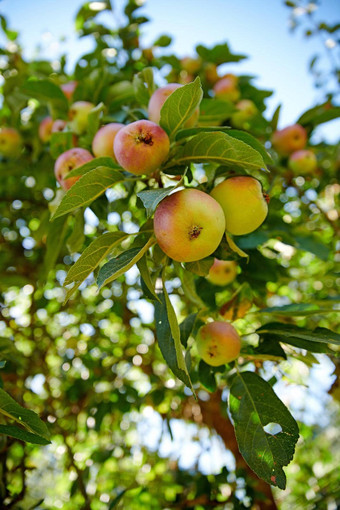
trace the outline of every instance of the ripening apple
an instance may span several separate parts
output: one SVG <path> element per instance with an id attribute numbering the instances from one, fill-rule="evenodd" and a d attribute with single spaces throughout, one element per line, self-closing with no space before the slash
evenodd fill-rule
<path id="1" fill-rule="evenodd" d="M 216 98 L 227 101 L 236 102 L 240 96 L 240 92 L 238 88 L 238 79 L 235 75 L 231 74 L 227 74 L 216 82 L 213 88 L 214 93 Z"/>
<path id="2" fill-rule="evenodd" d="M 147 120 L 139 120 L 121 128 L 116 135 L 114 141 L 114 153 L 117 161 L 123 169 L 136 175 L 149 174 L 157 170 L 168 157 L 170 146 L 170 142 L 167 134 L 160 126 Z"/>
<path id="3" fill-rule="evenodd" d="M 249 121 L 256 115 L 258 111 L 256 106 L 253 101 L 247 99 L 243 99 L 236 104 L 237 111 L 232 114 L 231 118 L 231 122 L 234 127 L 241 129 L 247 128 L 249 125 Z"/>
<path id="4" fill-rule="evenodd" d="M 8 158 L 13 158 L 18 157 L 22 146 L 22 139 L 19 132 L 15 128 L 7 127 L 0 127 L 0 155 L 4 156 Z"/>
<path id="5" fill-rule="evenodd" d="M 215 258 L 212 266 L 211 267 L 207 276 L 207 280 L 215 285 L 222 286 L 228 285 L 230 283 L 236 278 L 237 272 L 237 263 L 234 261 L 220 260 Z"/>
<path id="6" fill-rule="evenodd" d="M 38 134 L 40 139 L 43 143 L 47 143 L 51 139 L 51 135 L 52 131 L 53 121 L 52 117 L 48 116 L 49 117 L 46 117 L 40 122 L 38 130 Z"/>
<path id="7" fill-rule="evenodd" d="M 163 87 L 157 89 L 152 95 L 149 102 L 148 107 L 148 112 L 149 120 L 155 123 L 159 124 L 160 120 L 160 115 L 161 109 L 166 100 L 174 91 L 183 86 L 178 83 L 170 83 Z M 197 107 L 191 116 L 183 125 L 184 127 L 189 128 L 195 126 L 197 122 L 199 115 L 199 107 Z"/>
<path id="8" fill-rule="evenodd" d="M 58 119 L 53 122 L 51 131 L 52 133 L 61 132 L 64 130 L 67 124 L 66 120 Z"/>
<path id="9" fill-rule="evenodd" d="M 72 177 L 68 179 L 65 179 L 65 176 L 72 170 L 81 166 L 87 162 L 93 159 L 93 157 L 90 152 L 85 149 L 81 148 L 73 148 L 61 154 L 57 159 L 55 163 L 54 170 L 56 179 L 60 184 L 63 189 L 67 191 L 81 176 Z"/>
<path id="10" fill-rule="evenodd" d="M 76 88 L 78 84 L 76 81 L 70 81 L 66 83 L 61 85 L 61 88 L 64 94 L 67 98 L 70 101 Z"/>
<path id="11" fill-rule="evenodd" d="M 291 153 L 288 163 L 289 168 L 295 173 L 300 175 L 311 174 L 316 170 L 317 166 L 317 159 L 314 153 L 310 150 L 301 150 Z"/>
<path id="12" fill-rule="evenodd" d="M 225 220 L 222 208 L 212 197 L 201 191 L 191 188 L 173 193 L 161 201 L 156 210 L 154 218 L 154 230 L 157 241 L 161 249 L 171 258 L 180 262 L 189 262 L 199 260 L 212 254 L 221 242 L 225 229 Z"/>
<path id="13" fill-rule="evenodd" d="M 69 112 L 70 126 L 72 131 L 78 135 L 82 134 L 87 130 L 88 124 L 88 116 L 90 112 L 95 106 L 93 103 L 86 101 L 77 101 L 71 105 Z"/>
<path id="14" fill-rule="evenodd" d="M 212 190 L 211 195 L 214 199 L 218 201 L 224 211 L 226 222 L 226 231 L 234 235 L 243 235 L 254 231 L 263 223 L 268 213 L 268 207 L 267 202 L 263 194 L 261 183 L 255 178 L 248 176 L 236 176 L 227 179 L 220 183 Z"/>
<path id="15" fill-rule="evenodd" d="M 94 138 L 92 144 L 92 150 L 93 154 L 97 157 L 102 157 L 107 156 L 112 158 L 116 163 L 113 146 L 116 135 L 121 128 L 125 127 L 124 124 L 118 123 L 109 123 L 99 129 Z"/>
<path id="16" fill-rule="evenodd" d="M 307 132 L 302 126 L 298 124 L 294 124 L 283 129 L 275 131 L 272 137 L 272 146 L 280 155 L 285 156 L 289 155 L 294 152 L 300 150 L 304 148 L 307 142 Z"/>
<path id="17" fill-rule="evenodd" d="M 241 347 L 241 340 L 235 328 L 229 323 L 221 321 L 215 321 L 206 324 L 199 329 L 196 340 L 197 351 L 200 357 L 208 364 L 212 366 L 219 366 L 230 362 L 234 360 L 239 356 Z"/>

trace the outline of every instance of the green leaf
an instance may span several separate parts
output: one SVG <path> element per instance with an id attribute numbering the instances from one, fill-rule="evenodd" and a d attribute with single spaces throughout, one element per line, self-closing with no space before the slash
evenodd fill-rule
<path id="1" fill-rule="evenodd" d="M 207 258 L 192 262 L 189 262 L 185 264 L 185 268 L 189 271 L 193 273 L 203 277 L 208 275 L 211 268 L 214 262 L 214 257 L 207 257 Z"/>
<path id="2" fill-rule="evenodd" d="M 282 105 L 280 104 L 276 109 L 274 113 L 270 122 L 270 125 L 273 131 L 277 130 L 277 128 L 279 120 L 280 113 L 281 107 Z"/>
<path id="3" fill-rule="evenodd" d="M 180 263 L 174 261 L 173 263 L 176 271 L 181 280 L 183 290 L 185 295 L 193 304 L 201 309 L 206 308 L 203 302 L 197 293 L 195 283 L 196 279 L 194 275 L 190 272 L 182 267 Z"/>
<path id="4" fill-rule="evenodd" d="M 325 313 L 330 313 L 336 310 L 334 303 L 325 301 L 324 305 L 319 306 L 318 304 L 312 303 L 303 303 L 291 304 L 282 306 L 270 307 L 261 309 L 260 312 L 261 313 L 286 316 L 304 316 L 315 315 Z"/>
<path id="5" fill-rule="evenodd" d="M 24 426 L 27 430 L 33 434 L 40 436 L 49 442 L 50 435 L 47 427 L 45 423 L 40 419 L 36 413 L 21 406 L 10 396 L 4 390 L 0 389 L 0 413 L 4 414 L 7 417 L 14 420 Z"/>
<path id="6" fill-rule="evenodd" d="M 84 143 L 87 145 L 91 145 L 94 137 L 100 127 L 102 115 L 105 110 L 105 105 L 101 102 L 96 106 L 92 109 L 88 115 L 88 126 L 86 134 L 84 138 Z"/>
<path id="7" fill-rule="evenodd" d="M 296 443 L 299 436 L 297 423 L 283 403 L 276 395 L 269 384 L 255 373 L 249 372 L 241 372 L 234 379 L 230 391 L 229 404 L 231 413 L 234 423 L 236 436 L 241 454 L 254 472 L 269 484 L 285 489 L 286 485 L 286 477 L 282 468 L 290 463 L 293 457 Z M 263 428 L 272 423 L 277 424 L 281 427 L 281 432 L 272 435 Z"/>
<path id="8" fill-rule="evenodd" d="M 64 131 L 66 132 L 60 132 L 52 133 L 51 137 L 50 146 L 50 151 L 52 158 L 56 159 L 64 152 L 65 152 L 73 147 L 73 134 L 70 132 Z"/>
<path id="9" fill-rule="evenodd" d="M 203 94 L 199 77 L 197 77 L 194 81 L 175 90 L 165 101 L 161 109 L 160 125 L 168 134 L 171 139 L 174 135 L 187 120 L 191 117 L 195 110 L 200 104 Z"/>
<path id="10" fill-rule="evenodd" d="M 297 121 L 297 123 L 303 126 L 310 126 L 313 128 L 321 124 L 340 117 L 340 106 L 336 106 L 332 105 L 327 101 L 326 103 L 316 106 L 306 111 Z"/>
<path id="11" fill-rule="evenodd" d="M 177 323 L 176 316 L 174 320 L 175 313 L 172 307 L 171 303 L 167 294 L 167 299 L 164 293 L 159 294 L 160 301 L 155 303 L 155 325 L 157 338 L 161 352 L 167 364 L 176 377 L 177 377 L 188 387 L 194 392 L 190 378 L 187 370 L 180 340 L 180 336 L 176 330 L 179 326 L 173 323 L 175 319 Z M 171 314 L 172 329 L 171 330 L 170 321 L 168 314 L 169 309 Z M 172 328 L 176 334 L 176 341 L 173 337 Z"/>
<path id="12" fill-rule="evenodd" d="M 79 209 L 75 214 L 73 226 L 70 236 L 67 239 L 67 247 L 70 253 L 74 253 L 79 252 L 83 245 L 85 239 L 84 230 L 84 213 L 82 209 Z"/>
<path id="13" fill-rule="evenodd" d="M 133 84 L 136 97 L 136 100 L 142 105 L 147 106 L 149 102 L 151 96 L 155 90 L 154 77 L 152 68 L 148 67 L 135 75 L 133 80 Z"/>
<path id="14" fill-rule="evenodd" d="M 54 267 L 60 253 L 60 252 L 64 245 L 64 242 L 68 226 L 67 223 L 67 217 L 62 217 L 56 221 L 49 224 L 46 242 L 46 250 L 44 260 L 44 266 L 45 274 L 48 274 L 50 270 Z"/>
<path id="15" fill-rule="evenodd" d="M 248 58 L 244 55 L 240 54 L 233 54 L 230 49 L 227 43 L 218 44 L 210 49 L 200 44 L 200 45 L 196 46 L 196 51 L 201 58 L 205 61 L 214 63 L 218 65 L 229 62 L 240 62 L 238 61 Z"/>
<path id="16" fill-rule="evenodd" d="M 322 260 L 326 261 L 329 260 L 330 252 L 329 248 L 316 236 L 311 234 L 311 235 L 306 234 L 306 235 L 299 234 L 294 236 L 295 244 L 298 248 L 308 252 L 312 253 Z"/>
<path id="17" fill-rule="evenodd" d="M 244 142 L 248 145 L 255 149 L 255 150 L 261 154 L 263 161 L 267 164 L 273 164 L 273 161 L 270 155 L 265 148 L 255 137 L 248 133 L 244 131 L 232 129 L 228 131 L 228 135 L 233 137 Z"/>
<path id="18" fill-rule="evenodd" d="M 52 218 L 53 220 L 71 212 L 80 207 L 86 207 L 113 185 L 126 180 L 126 177 L 120 172 L 111 168 L 100 166 L 88 172 L 84 175 L 76 182 L 71 187 L 63 198 Z"/>
<path id="19" fill-rule="evenodd" d="M 17 425 L 0 425 L 0 434 L 5 434 L 11 437 L 27 442 L 35 444 L 46 445 L 52 442 L 36 434 L 31 433 L 26 430 L 16 426 Z"/>
<path id="20" fill-rule="evenodd" d="M 90 171 L 95 169 L 99 167 L 103 167 L 110 168 L 116 170 L 122 169 L 116 162 L 115 164 L 114 160 L 110 157 L 99 157 L 93 159 L 69 172 L 65 177 L 65 179 L 71 178 L 77 176 L 82 176 Z"/>
<path id="21" fill-rule="evenodd" d="M 165 188 L 148 190 L 144 190 L 136 194 L 142 201 L 147 213 L 147 217 L 151 217 L 159 203 L 174 190 L 178 186 L 173 186 Z"/>
<path id="22" fill-rule="evenodd" d="M 146 244 L 142 247 L 131 248 L 131 249 L 125 251 L 118 256 L 113 258 L 102 267 L 99 272 L 97 279 L 97 284 L 99 288 L 113 281 L 130 269 L 133 265 L 137 263 L 147 251 L 155 242 L 155 238 L 151 237 Z"/>
<path id="23" fill-rule="evenodd" d="M 123 232 L 108 232 L 95 239 L 85 250 L 76 262 L 70 269 L 64 282 L 64 287 L 71 284 L 74 284 L 72 288 L 67 291 L 65 302 L 69 299 L 72 294 L 77 290 L 80 285 L 96 268 L 105 257 L 125 239 L 130 235 Z"/>
<path id="24" fill-rule="evenodd" d="M 231 128 L 227 126 L 208 126 L 204 127 L 196 127 L 184 129 L 182 129 L 176 133 L 175 140 L 177 141 L 182 139 L 191 137 L 201 133 L 218 132 L 222 132 L 229 133 L 231 130 Z"/>
<path id="25" fill-rule="evenodd" d="M 217 386 L 215 376 L 215 374 L 211 366 L 206 363 L 202 360 L 200 360 L 198 368 L 198 376 L 199 380 L 204 387 L 209 391 L 212 392 L 216 391 Z"/>
<path id="26" fill-rule="evenodd" d="M 162 35 L 154 42 L 152 46 L 165 47 L 169 46 L 170 45 L 172 41 L 172 37 L 168 35 Z"/>
<path id="27" fill-rule="evenodd" d="M 187 347 L 187 342 L 190 335 L 192 331 L 197 317 L 197 313 L 194 313 L 190 314 L 183 320 L 179 326 L 180 330 L 180 338 L 181 342 L 184 347 Z"/>
<path id="28" fill-rule="evenodd" d="M 199 125 L 210 126 L 215 126 L 230 118 L 232 114 L 235 110 L 235 105 L 231 102 L 229 102 L 217 99 L 211 99 L 203 98 L 200 105 Z"/>
<path id="29" fill-rule="evenodd" d="M 153 297 L 157 300 L 159 300 L 158 296 L 155 291 L 155 285 L 153 284 L 147 264 L 147 260 L 146 255 L 142 255 L 144 256 L 137 262 L 137 266 L 144 283 L 149 291 L 152 297 Z"/>
<path id="30" fill-rule="evenodd" d="M 21 90 L 24 94 L 35 98 L 39 100 L 47 103 L 51 103 L 54 107 L 67 113 L 68 109 L 68 101 L 66 97 L 59 86 L 47 79 L 38 80 L 35 78 L 30 78 L 22 85 Z"/>
<path id="31" fill-rule="evenodd" d="M 245 143 L 221 132 L 213 132 L 211 133 L 202 133 L 195 136 L 180 148 L 172 160 L 168 163 L 166 167 L 189 164 L 193 162 L 196 163 L 206 163 L 208 162 L 220 164 L 234 169 L 239 168 L 246 170 L 247 172 L 252 170 L 265 169 L 266 166 L 260 153 Z"/>
<path id="32" fill-rule="evenodd" d="M 319 327 L 313 330 L 309 330 L 292 324 L 286 324 L 275 322 L 269 323 L 262 326 L 256 330 L 256 334 L 273 334 L 281 337 L 284 343 L 286 339 L 293 338 L 305 340 L 312 342 L 317 342 L 329 344 L 330 343 L 340 345 L 340 335 L 326 328 Z"/>

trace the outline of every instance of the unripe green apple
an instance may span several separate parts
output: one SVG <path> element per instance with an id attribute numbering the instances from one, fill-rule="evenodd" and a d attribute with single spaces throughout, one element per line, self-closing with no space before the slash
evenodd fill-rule
<path id="1" fill-rule="evenodd" d="M 212 85 L 216 83 L 220 78 L 217 71 L 217 66 L 213 63 L 209 62 L 204 65 L 204 72 L 205 78 L 208 83 Z"/>
<path id="2" fill-rule="evenodd" d="M 93 103 L 86 101 L 77 101 L 71 105 L 69 112 L 70 126 L 72 131 L 78 135 L 82 134 L 87 130 L 88 124 L 88 116 L 90 112 L 95 106 Z"/>
<path id="3" fill-rule="evenodd" d="M 57 159 L 55 163 L 54 170 L 56 179 L 60 184 L 63 189 L 68 190 L 81 176 L 76 176 L 69 179 L 65 179 L 65 176 L 72 170 L 81 166 L 87 162 L 93 159 L 93 157 L 90 152 L 85 149 L 81 148 L 73 148 L 61 154 Z"/>
<path id="4" fill-rule="evenodd" d="M 166 133 L 161 127 L 154 123 L 147 120 L 139 120 L 121 128 L 116 135 L 114 141 L 114 153 L 117 161 L 122 168 L 136 175 L 149 174 L 157 170 L 168 157 L 170 146 L 170 142 Z"/>
<path id="5" fill-rule="evenodd" d="M 221 321 L 214 321 L 202 326 L 198 331 L 196 343 L 199 356 L 208 364 L 212 366 L 219 366 L 230 362 L 236 359 L 239 355 L 241 347 L 241 340 L 235 328 L 229 323 Z"/>
<path id="6" fill-rule="evenodd" d="M 46 117 L 41 121 L 39 125 L 38 134 L 40 139 L 43 143 L 47 143 L 51 139 L 51 135 L 52 131 L 53 121 L 52 117 L 48 116 L 49 117 Z"/>
<path id="7" fill-rule="evenodd" d="M 312 174 L 317 167 L 317 159 L 315 155 L 312 151 L 308 150 L 299 150 L 292 153 L 289 159 L 288 164 L 289 168 L 295 173 L 301 175 Z"/>
<path id="8" fill-rule="evenodd" d="M 255 178 L 248 176 L 236 176 L 227 179 L 220 183 L 212 190 L 211 195 L 214 199 L 218 201 L 224 211 L 226 222 L 226 231 L 234 235 L 243 235 L 254 231 L 263 223 L 268 213 L 268 206 L 262 191 L 261 183 Z"/>
<path id="9" fill-rule="evenodd" d="M 240 92 L 238 88 L 238 80 L 236 76 L 232 74 L 227 74 L 216 82 L 213 88 L 214 93 L 216 98 L 227 101 L 236 102 L 240 96 Z"/>
<path id="10" fill-rule="evenodd" d="M 92 145 L 92 150 L 93 154 L 97 157 L 103 157 L 107 156 L 112 158 L 116 163 L 116 159 L 114 154 L 114 150 L 113 146 L 116 135 L 121 128 L 125 127 L 124 124 L 118 123 L 110 123 L 100 128 L 96 134 L 93 140 Z"/>
<path id="11" fill-rule="evenodd" d="M 235 261 L 230 261 L 220 260 L 215 258 L 212 266 L 211 267 L 207 276 L 207 280 L 215 285 L 222 286 L 228 285 L 230 283 L 236 278 L 237 272 L 237 265 Z"/>
<path id="12" fill-rule="evenodd" d="M 201 66 L 201 59 L 199 58 L 185 57 L 180 60 L 180 62 L 183 69 L 183 70 L 192 75 L 197 73 L 200 70 Z"/>
<path id="13" fill-rule="evenodd" d="M 248 121 L 252 119 L 256 115 L 258 111 L 256 106 L 253 101 L 247 99 L 243 99 L 236 104 L 237 111 L 231 115 L 231 122 L 234 127 L 241 129 L 248 128 Z"/>
<path id="14" fill-rule="evenodd" d="M 18 157 L 22 146 L 22 139 L 19 133 L 15 128 L 7 127 L 2 127 L 0 130 L 0 155 L 4 156 L 8 158 L 13 158 Z"/>
<path id="15" fill-rule="evenodd" d="M 64 94 L 67 98 L 70 101 L 76 88 L 78 84 L 76 81 L 70 81 L 66 83 L 61 85 L 61 88 Z"/>
<path id="16" fill-rule="evenodd" d="M 178 83 L 170 83 L 163 87 L 157 89 L 152 95 L 149 101 L 148 108 L 148 112 L 149 120 L 158 124 L 159 124 L 160 120 L 160 115 L 161 109 L 166 100 L 174 91 L 183 86 Z M 189 128 L 195 126 L 197 122 L 199 115 L 199 108 L 197 107 L 191 117 L 184 123 L 183 127 Z"/>
<path id="17" fill-rule="evenodd" d="M 200 190 L 192 189 L 186 189 L 173 193 L 160 202 L 156 210 L 154 218 L 154 230 L 157 241 L 161 249 L 171 258 L 180 262 L 189 262 L 199 260 L 212 254 L 219 245 L 223 236 L 225 228 L 225 220 L 222 208 L 212 197 Z"/>
<path id="18" fill-rule="evenodd" d="M 283 129 L 275 131 L 272 137 L 272 145 L 275 150 L 281 155 L 285 156 L 289 155 L 294 152 L 300 150 L 304 148 L 307 142 L 307 132 L 302 126 L 298 124 L 294 124 Z"/>

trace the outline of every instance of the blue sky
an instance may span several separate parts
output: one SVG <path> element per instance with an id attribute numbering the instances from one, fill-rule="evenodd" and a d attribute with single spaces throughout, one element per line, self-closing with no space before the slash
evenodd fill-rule
<path id="1" fill-rule="evenodd" d="M 274 90 L 274 95 L 267 103 L 269 113 L 273 111 L 279 103 L 283 104 L 280 122 L 280 128 L 295 121 L 302 112 L 322 100 L 323 96 L 313 86 L 312 78 L 307 70 L 308 62 L 314 54 L 321 51 L 321 40 L 314 38 L 304 39 L 300 33 L 290 34 L 289 29 L 289 9 L 285 7 L 282 0 L 194 0 L 147 0 L 140 12 L 150 18 L 151 22 L 144 25 L 145 36 L 141 39 L 145 46 L 151 45 L 158 35 L 165 33 L 172 35 L 174 40 L 171 49 L 180 56 L 192 55 L 196 44 L 200 43 L 210 46 L 216 43 L 227 41 L 235 52 L 249 55 L 249 59 L 239 64 L 228 65 L 228 71 L 238 74 L 250 74 L 258 77 L 255 83 L 259 87 Z M 90 38 L 76 40 L 73 21 L 77 11 L 83 2 L 79 0 L 0 0 L 0 12 L 8 18 L 11 28 L 19 30 L 21 43 L 27 56 L 35 55 L 38 44 L 45 48 L 44 55 L 53 58 L 66 51 L 70 56 L 70 66 L 82 54 L 91 48 Z M 316 15 L 319 20 L 334 23 L 340 18 L 336 0 L 322 0 Z M 340 129 L 340 121 L 335 121 L 322 128 L 315 139 L 325 136 L 331 141 L 338 141 Z M 111 0 L 116 7 L 116 11 L 112 18 L 113 27 L 121 17 L 119 7 L 123 4 L 123 0 Z M 59 42 L 62 36 L 66 36 L 66 43 Z"/>

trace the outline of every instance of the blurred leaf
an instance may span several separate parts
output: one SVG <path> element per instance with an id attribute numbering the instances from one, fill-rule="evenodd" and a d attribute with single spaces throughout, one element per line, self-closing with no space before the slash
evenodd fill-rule
<path id="1" fill-rule="evenodd" d="M 142 105 L 148 106 L 149 101 L 151 96 L 155 90 L 155 86 L 153 72 L 152 68 L 148 67 L 135 75 L 133 80 L 133 84 L 137 101 Z"/>
<path id="2" fill-rule="evenodd" d="M 149 268 L 148 268 L 146 255 L 142 255 L 144 256 L 137 262 L 137 266 L 143 281 L 150 293 L 152 297 L 156 299 L 156 300 L 160 300 L 159 299 L 155 291 L 155 286 L 151 279 Z"/>
<path id="3" fill-rule="evenodd" d="M 169 46 L 170 45 L 172 41 L 172 37 L 168 35 L 163 35 L 156 39 L 152 45 L 152 46 L 165 47 Z"/>
<path id="4" fill-rule="evenodd" d="M 325 301 L 325 304 L 320 306 L 314 303 L 300 303 L 264 308 L 260 310 L 260 313 L 279 315 L 286 316 L 306 316 L 325 313 L 330 313 L 337 309 L 334 308 L 334 303 Z"/>
<path id="5" fill-rule="evenodd" d="M 287 465 L 292 460 L 299 435 L 297 423 L 283 403 L 276 395 L 269 384 L 255 373 L 249 372 L 241 372 L 234 378 L 230 391 L 229 404 L 239 448 L 242 455 L 250 467 L 257 475 L 268 483 L 282 489 L 286 488 L 286 477 L 282 467 Z M 264 427 L 272 422 L 281 426 L 281 431 L 273 435 L 265 431 Z"/>
<path id="6" fill-rule="evenodd" d="M 50 151 L 52 158 L 56 159 L 64 152 L 65 152 L 73 147 L 73 134 L 70 132 L 64 131 L 66 132 L 60 132 L 52 133 L 51 137 L 50 146 Z"/>
<path id="7" fill-rule="evenodd" d="M 297 121 L 297 123 L 303 126 L 310 126 L 313 128 L 321 124 L 340 117 L 340 106 L 335 106 L 327 102 L 326 103 L 316 106 L 308 110 L 303 114 L 301 115 Z"/>
<path id="8" fill-rule="evenodd" d="M 179 326 L 180 330 L 180 337 L 182 345 L 186 348 L 187 346 L 187 341 L 192 331 L 197 317 L 197 313 L 193 313 L 191 314 L 190 314 L 183 320 Z"/>
<path id="9" fill-rule="evenodd" d="M 50 270 L 54 267 L 60 253 L 64 245 L 64 242 L 67 231 L 68 226 L 67 221 L 67 217 L 63 217 L 49 224 L 46 242 L 46 248 L 44 260 L 44 266 L 45 274 L 48 274 Z"/>
<path id="10" fill-rule="evenodd" d="M 217 65 L 217 66 L 224 63 L 233 62 L 238 62 L 242 60 L 248 58 L 244 55 L 240 54 L 234 54 L 231 52 L 227 43 L 222 44 L 218 44 L 210 49 L 202 45 L 196 46 L 196 51 L 198 54 L 204 61 L 211 62 Z"/>
<path id="11" fill-rule="evenodd" d="M 168 97 L 161 108 L 160 125 L 168 134 L 171 139 L 181 126 L 191 117 L 195 110 L 200 104 L 203 94 L 199 77 L 197 77 L 193 82 L 183 86 L 173 91 Z"/>
<path id="12" fill-rule="evenodd" d="M 185 268 L 189 271 L 200 276 L 207 276 L 214 262 L 214 257 L 207 257 L 207 258 L 192 262 L 189 262 L 185 264 Z"/>
<path id="13" fill-rule="evenodd" d="M 201 102 L 200 107 L 199 126 L 217 126 L 226 120 L 230 118 L 232 114 L 235 110 L 235 106 L 232 102 L 228 102 L 223 100 L 203 98 Z"/>
<path id="14" fill-rule="evenodd" d="M 204 387 L 210 392 L 212 392 L 216 391 L 217 387 L 215 376 L 215 374 L 211 366 L 206 363 L 202 360 L 200 360 L 198 368 L 198 374 L 199 380 Z"/>
<path id="15" fill-rule="evenodd" d="M 22 85 L 21 89 L 22 93 L 35 98 L 46 103 L 50 103 L 57 109 L 65 113 L 68 111 L 68 101 L 66 97 L 58 85 L 49 80 L 45 79 L 38 80 L 36 79 L 30 78 Z"/>
<path id="16" fill-rule="evenodd" d="M 84 230 L 85 223 L 84 218 L 84 213 L 82 208 L 75 213 L 73 227 L 70 235 L 67 239 L 67 246 L 70 253 L 74 253 L 79 252 L 83 245 L 85 239 Z"/>

